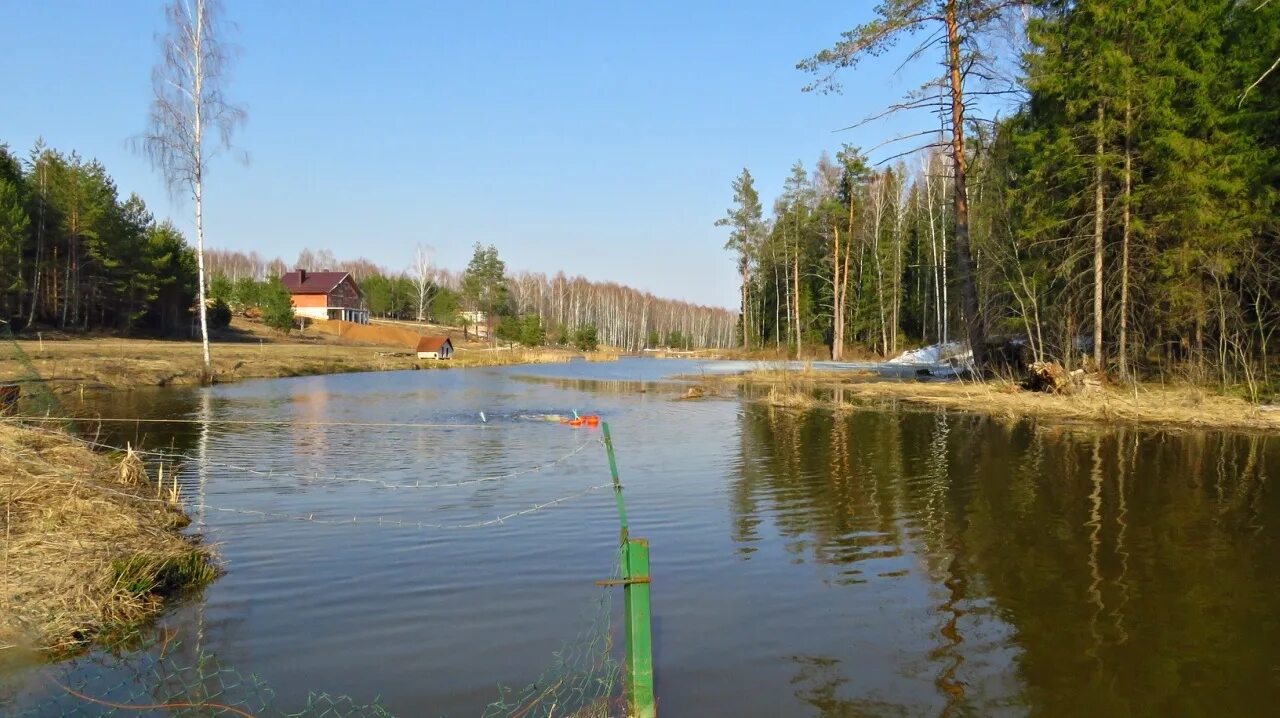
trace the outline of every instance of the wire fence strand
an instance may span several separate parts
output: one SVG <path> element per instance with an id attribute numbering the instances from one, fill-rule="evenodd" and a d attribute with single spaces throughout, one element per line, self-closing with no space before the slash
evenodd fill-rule
<path id="1" fill-rule="evenodd" d="M 294 479 L 311 482 L 364 483 L 387 489 L 405 490 L 457 488 L 512 479 L 527 475 L 540 473 L 565 463 L 582 453 L 593 444 L 601 444 L 598 439 L 581 443 L 570 451 L 546 463 L 501 474 L 491 475 L 450 482 L 432 482 L 394 483 L 379 479 L 357 476 L 326 475 L 318 472 L 309 474 L 256 468 L 244 465 L 217 461 L 181 453 L 123 447 L 85 439 L 85 443 L 98 450 L 119 453 L 132 452 L 140 456 L 150 457 L 169 464 L 194 465 L 225 469 L 261 477 L 277 479 Z"/>
<path id="2" fill-rule="evenodd" d="M 242 672 L 205 650 L 185 651 L 178 641 L 162 640 L 138 646 L 136 635 L 128 645 L 97 647 L 86 654 L 21 673 L 0 674 L 0 714 L 21 718 L 113 716 L 221 716 L 243 718 L 387 718 L 393 713 L 378 700 L 363 701 L 347 696 L 312 691 L 301 703 L 286 704 L 258 675 Z M 496 686 L 497 698 L 483 710 L 483 718 L 604 718 L 627 715 L 621 694 L 623 675 L 614 640 L 613 588 L 597 588 L 576 634 L 564 641 L 538 679 L 521 688 Z M 19 368 L 17 381 L 25 392 L 13 415 L 0 416 L 0 423 L 16 423 L 52 434 L 71 428 L 106 424 L 220 427 L 304 427 L 360 429 L 436 429 L 501 430 L 495 423 L 366 422 L 245 419 L 78 417 L 63 408 L 4 326 L 0 341 L 0 360 L 15 360 Z M 548 462 L 499 474 L 448 481 L 393 482 L 367 476 L 308 474 L 252 466 L 244 462 L 214 461 L 176 451 L 160 451 L 114 446 L 96 439 L 80 438 L 84 446 L 100 451 L 128 453 L 175 468 L 208 468 L 268 479 L 290 479 L 302 482 L 347 482 L 397 490 L 456 488 L 501 482 L 564 465 L 600 441 L 586 439 Z M 177 501 L 187 510 L 335 526 L 375 526 L 405 529 L 472 529 L 501 525 L 615 487 L 604 482 L 472 521 L 445 523 L 393 516 L 335 516 L 332 509 L 306 513 L 227 506 L 180 496 Z M 173 504 L 174 499 L 94 482 L 93 488 L 137 501 Z M 86 487 L 85 470 L 67 466 L 41 479 Z M 0 447 L 0 451 L 21 456 L 39 454 L 42 449 Z M 621 553 L 614 555 L 611 579 L 621 577 Z M 428 706 L 413 706 L 409 715 L 438 715 Z M 5 684 L 35 678 L 35 683 Z"/>
<path id="3" fill-rule="evenodd" d="M 300 704 L 289 705 L 257 674 L 244 673 L 205 649 L 187 650 L 183 643 L 159 632 L 147 645 L 100 650 L 43 669 L 44 696 L 6 706 L 5 697 L 10 692 L 0 685 L 0 712 L 15 718 L 82 718 L 105 716 L 235 716 L 239 718 L 389 718 L 394 714 L 379 698 L 366 702 L 347 696 L 311 691 Z M 481 718 L 609 718 L 627 715 L 622 693 L 623 673 L 614 634 L 613 590 L 597 589 L 580 619 L 578 632 L 562 644 L 538 678 L 522 688 L 495 686 L 496 698 L 483 709 Z M 415 706 L 409 716 L 440 715 L 428 706 Z M 620 552 L 615 558 L 611 579 L 621 577 Z"/>

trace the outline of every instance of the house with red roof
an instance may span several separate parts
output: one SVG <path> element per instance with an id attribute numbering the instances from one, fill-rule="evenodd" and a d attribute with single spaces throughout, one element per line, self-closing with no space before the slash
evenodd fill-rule
<path id="1" fill-rule="evenodd" d="M 296 316 L 322 320 L 334 319 L 369 324 L 369 314 L 363 293 L 349 272 L 311 271 L 300 269 L 283 275 L 280 279 L 291 295 Z"/>
<path id="2" fill-rule="evenodd" d="M 421 359 L 433 359 L 446 360 L 451 359 L 453 352 L 453 347 L 450 339 L 445 336 L 423 336 L 416 347 L 417 357 Z"/>

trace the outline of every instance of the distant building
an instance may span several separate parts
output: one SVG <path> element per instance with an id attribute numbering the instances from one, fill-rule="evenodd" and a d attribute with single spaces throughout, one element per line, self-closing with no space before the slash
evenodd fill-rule
<path id="1" fill-rule="evenodd" d="M 440 336 L 424 336 L 419 341 L 416 350 L 418 359 L 432 359 L 447 360 L 451 358 L 453 353 L 453 349 L 451 341 L 448 337 Z"/>
<path id="2" fill-rule="evenodd" d="M 363 293 L 349 273 L 324 271 L 316 272 L 301 269 L 284 274 L 281 280 L 290 293 L 296 316 L 321 320 L 334 319 L 369 324 L 369 312 L 366 308 Z"/>

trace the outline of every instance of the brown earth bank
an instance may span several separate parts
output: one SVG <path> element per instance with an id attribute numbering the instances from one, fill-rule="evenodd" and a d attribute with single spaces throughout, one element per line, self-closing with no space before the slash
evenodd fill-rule
<path id="1" fill-rule="evenodd" d="M 453 359 L 445 361 L 418 359 L 407 341 L 415 330 L 405 327 L 364 326 L 357 337 L 341 336 L 343 329 L 312 326 L 301 332 L 281 334 L 237 317 L 230 330 L 218 333 L 211 343 L 214 382 L 232 382 L 245 379 L 355 372 L 455 368 L 568 361 L 584 353 L 560 349 L 534 349 L 498 347 L 463 339 L 458 329 Z M 0 383 L 43 381 L 55 392 L 199 384 L 204 371 L 199 341 L 53 334 L 40 339 L 25 337 L 12 344 L 0 341 Z M 452 328 L 413 324 L 421 334 L 455 334 Z M 587 357 L 597 359 L 617 358 L 604 351 Z"/>
<path id="2" fill-rule="evenodd" d="M 890 407 L 900 403 L 928 407 L 940 407 L 1014 418 L 1026 417 L 1073 422 L 1133 424 L 1165 427 L 1280 432 L 1280 407 L 1260 406 L 1197 386 L 1146 384 L 1107 387 L 1079 395 L 1056 395 L 1024 390 L 1016 383 L 1003 379 L 983 381 L 887 381 L 867 372 L 838 372 L 758 370 L 735 375 L 686 377 L 712 387 L 736 387 L 757 391 L 759 401 L 786 408 Z"/>
<path id="3" fill-rule="evenodd" d="M 31 428 L 0 418 L 0 652 L 33 652 L 57 657 L 97 640 L 128 640 L 140 626 L 160 612 L 167 599 L 210 582 L 217 574 L 211 549 L 181 531 L 190 521 L 180 507 L 179 489 L 169 480 L 177 473 L 171 466 L 162 475 L 158 466 L 145 466 L 135 453 L 114 457 L 92 452 L 87 445 L 59 431 Z"/>

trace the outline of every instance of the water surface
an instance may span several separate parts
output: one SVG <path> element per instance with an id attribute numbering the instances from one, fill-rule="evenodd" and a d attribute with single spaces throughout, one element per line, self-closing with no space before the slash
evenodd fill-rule
<path id="1" fill-rule="evenodd" d="M 661 377 L 717 369 L 692 362 L 631 359 L 611 363 L 313 377 L 113 395 L 94 404 L 102 416 L 199 418 L 207 424 L 116 426 L 103 437 L 107 443 L 129 440 L 195 457 L 180 477 L 201 531 L 220 548 L 227 574 L 162 622 L 184 642 L 268 683 L 281 705 L 301 705 L 312 690 L 375 699 L 398 715 L 478 716 L 499 684 L 520 686 L 536 678 L 563 640 L 574 636 L 614 561 L 618 527 L 608 476 L 598 434 L 542 420 L 546 415 L 596 411 L 612 424 L 634 534 L 651 540 L 659 707 L 668 716 L 1055 715 L 1259 715 L 1280 702 L 1280 503 L 1269 477 L 1280 464 L 1276 439 L 1242 434 L 1066 427 L 935 411 L 784 411 L 730 397 L 686 403 Z M 25 670 L 24 701 L 56 692 Z M 497 520 L 560 499 L 529 514 Z"/>

